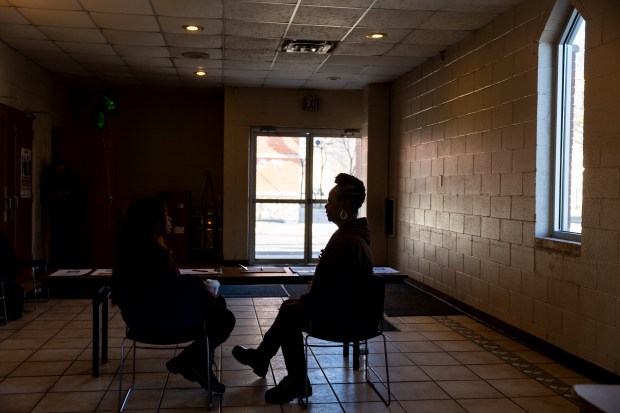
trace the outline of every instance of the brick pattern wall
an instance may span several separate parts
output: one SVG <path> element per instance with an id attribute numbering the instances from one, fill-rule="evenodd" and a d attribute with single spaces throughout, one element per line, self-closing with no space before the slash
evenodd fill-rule
<path id="1" fill-rule="evenodd" d="M 453 47 L 400 79 L 392 88 L 392 126 L 390 162 L 390 195 L 398 199 L 398 234 L 389 244 L 390 263 L 413 278 L 619 375 L 620 369 L 620 118 L 618 114 L 620 85 L 620 7 L 616 0 L 575 3 L 586 19 L 586 102 L 584 142 L 584 196 L 582 245 L 576 252 L 566 248 L 551 248 L 536 241 L 536 220 L 543 222 L 548 218 L 537 213 L 536 204 L 547 196 L 543 182 L 548 141 L 542 135 L 549 127 L 539 127 L 550 118 L 539 103 L 549 89 L 539 71 L 539 40 L 558 4 L 566 6 L 568 1 L 527 0 Z"/>

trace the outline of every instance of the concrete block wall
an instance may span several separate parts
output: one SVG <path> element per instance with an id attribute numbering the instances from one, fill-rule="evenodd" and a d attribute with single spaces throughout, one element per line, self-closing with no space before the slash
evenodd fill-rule
<path id="1" fill-rule="evenodd" d="M 620 166 L 620 29 L 620 4 L 617 0 L 577 1 L 573 3 L 586 19 L 586 92 L 584 132 L 584 192 L 582 241 L 576 245 L 545 239 L 548 218 L 536 204 L 548 202 L 548 175 L 549 109 L 539 103 L 547 99 L 550 56 L 540 43 L 549 21 L 570 6 L 569 0 L 527 0 L 458 44 L 399 79 L 392 87 L 392 102 L 390 172 L 390 195 L 398 200 L 396 237 L 389 242 L 389 262 L 413 278 L 616 374 L 620 374 Z"/>

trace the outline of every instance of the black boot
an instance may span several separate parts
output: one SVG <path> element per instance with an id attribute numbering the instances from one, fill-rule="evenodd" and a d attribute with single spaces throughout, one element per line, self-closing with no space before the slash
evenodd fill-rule
<path id="1" fill-rule="evenodd" d="M 287 403 L 295 399 L 308 397 L 312 395 L 312 388 L 307 377 L 303 377 L 299 379 L 290 378 L 290 376 L 285 376 L 276 386 L 268 390 L 265 394 L 265 401 L 268 403 Z"/>
<path id="2" fill-rule="evenodd" d="M 251 367 L 256 375 L 260 377 L 265 377 L 268 371 L 269 365 L 269 359 L 263 356 L 261 352 L 256 349 L 252 349 L 246 348 L 238 345 L 233 348 L 232 353 L 235 359 L 242 364 L 246 365 Z"/>

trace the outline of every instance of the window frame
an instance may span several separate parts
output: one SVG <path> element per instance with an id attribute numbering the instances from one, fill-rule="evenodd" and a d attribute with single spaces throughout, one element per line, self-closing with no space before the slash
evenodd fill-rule
<path id="1" fill-rule="evenodd" d="M 581 233 L 567 230 L 569 226 L 570 190 L 570 148 L 573 137 L 571 123 L 573 112 L 573 105 L 571 96 L 573 79 L 572 43 L 576 34 L 585 21 L 577 10 L 573 9 L 570 13 L 569 17 L 560 34 L 556 47 L 557 52 L 555 69 L 556 73 L 556 87 L 555 108 L 556 112 L 554 148 L 554 179 L 553 210 L 551 236 L 555 238 L 579 242 L 581 241 Z"/>
<path id="2" fill-rule="evenodd" d="M 327 202 L 328 192 L 318 196 L 313 192 L 313 174 L 314 156 L 312 143 L 315 137 L 331 137 L 361 139 L 359 132 L 351 133 L 352 129 L 348 130 L 323 128 L 263 127 L 251 127 L 250 132 L 249 202 L 248 253 L 249 264 L 270 263 L 312 264 L 318 262 L 318 258 L 312 258 L 313 250 L 312 246 L 313 232 L 313 210 L 318 206 Z M 306 163 L 304 173 L 305 197 L 297 199 L 281 199 L 263 198 L 257 199 L 256 188 L 257 136 L 281 136 L 306 138 Z M 256 207 L 258 203 L 278 203 L 299 204 L 304 206 L 305 226 L 303 258 L 288 258 L 284 259 L 270 258 L 256 258 Z"/>

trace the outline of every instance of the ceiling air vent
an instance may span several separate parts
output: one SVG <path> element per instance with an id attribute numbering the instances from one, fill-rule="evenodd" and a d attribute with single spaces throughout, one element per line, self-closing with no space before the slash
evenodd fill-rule
<path id="1" fill-rule="evenodd" d="M 336 41 L 307 40 L 299 40 L 285 39 L 282 45 L 281 51 L 289 53 L 311 53 L 324 54 L 332 52 L 336 46 L 338 42 Z"/>

